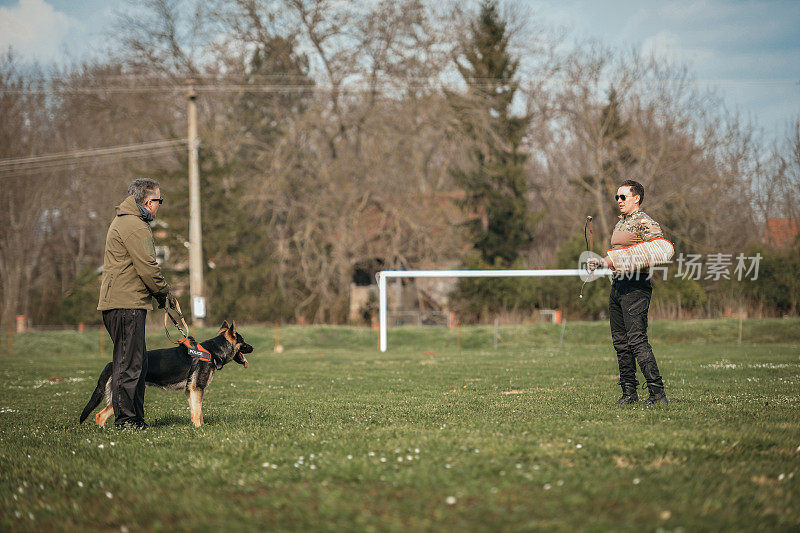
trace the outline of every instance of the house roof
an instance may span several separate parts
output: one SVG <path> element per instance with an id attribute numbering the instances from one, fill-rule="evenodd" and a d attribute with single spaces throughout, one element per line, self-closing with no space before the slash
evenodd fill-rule
<path id="1" fill-rule="evenodd" d="M 771 218 L 766 220 L 766 232 L 765 239 L 768 245 L 778 247 L 787 247 L 791 245 L 800 230 L 800 221 L 784 218 Z"/>

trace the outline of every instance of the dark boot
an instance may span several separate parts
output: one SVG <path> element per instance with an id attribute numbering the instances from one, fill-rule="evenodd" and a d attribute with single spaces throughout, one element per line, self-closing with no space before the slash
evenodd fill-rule
<path id="1" fill-rule="evenodd" d="M 649 383 L 647 384 L 649 391 L 649 397 L 645 401 L 646 405 L 661 404 L 665 405 L 669 403 L 664 389 L 663 384 L 661 386 Z"/>
<path id="2" fill-rule="evenodd" d="M 668 404 L 663 382 L 654 356 L 651 351 L 648 356 L 639 360 L 640 367 L 645 378 L 647 387 L 649 390 L 649 396 L 645 403 L 649 405 L 656 404 Z"/>
<path id="3" fill-rule="evenodd" d="M 638 383 L 621 383 L 622 392 L 622 396 L 618 399 L 617 404 L 620 405 L 628 405 L 637 403 L 639 400 L 638 396 L 637 387 Z"/>

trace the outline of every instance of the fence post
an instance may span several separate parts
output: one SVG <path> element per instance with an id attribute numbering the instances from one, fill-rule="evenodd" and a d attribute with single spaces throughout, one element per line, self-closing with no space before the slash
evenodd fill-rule
<path id="1" fill-rule="evenodd" d="M 739 316 L 739 320 L 738 341 L 738 345 L 742 344 L 743 322 L 744 311 L 741 307 L 740 309 Z"/>
<path id="2" fill-rule="evenodd" d="M 378 275 L 379 297 L 379 345 L 380 352 L 385 352 L 387 348 L 387 298 L 386 275 L 379 271 Z"/>
<path id="3" fill-rule="evenodd" d="M 280 327 L 279 323 L 276 322 L 275 327 L 275 342 L 274 353 L 278 353 L 279 354 L 283 352 L 283 347 L 280 343 L 279 336 L 280 335 L 279 331 Z"/>
<path id="4" fill-rule="evenodd" d="M 495 318 L 494 323 L 494 330 L 493 345 L 493 349 L 497 350 L 498 340 L 498 334 L 499 322 L 498 318 Z"/>

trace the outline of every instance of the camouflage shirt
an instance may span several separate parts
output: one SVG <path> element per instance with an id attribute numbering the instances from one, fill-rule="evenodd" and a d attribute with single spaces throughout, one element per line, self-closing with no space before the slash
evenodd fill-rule
<path id="1" fill-rule="evenodd" d="M 659 224 L 643 211 L 638 210 L 628 215 L 620 215 L 611 237 L 611 250 L 629 247 L 656 238 L 663 237 L 663 233 Z M 649 267 L 644 267 L 637 271 L 636 276 L 649 276 Z M 623 275 L 614 275 L 615 278 Z"/>
<path id="2" fill-rule="evenodd" d="M 643 211 L 638 210 L 628 215 L 619 215 L 620 219 L 615 226 L 611 239 L 611 249 L 617 249 L 630 246 L 656 238 L 663 238 L 663 234 L 659 224 Z"/>

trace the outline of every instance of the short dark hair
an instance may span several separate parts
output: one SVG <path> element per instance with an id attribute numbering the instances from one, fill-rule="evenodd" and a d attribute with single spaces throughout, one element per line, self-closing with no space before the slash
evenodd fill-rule
<path id="1" fill-rule="evenodd" d="M 150 178 L 137 178 L 128 186 L 128 193 L 133 196 L 135 200 L 138 204 L 142 204 L 147 196 L 160 186 L 159 182 Z"/>
<path id="2" fill-rule="evenodd" d="M 633 195 L 640 197 L 639 205 L 641 206 L 643 204 L 644 196 L 644 188 L 642 184 L 636 181 L 632 180 L 626 180 L 620 184 L 620 187 L 630 187 Z"/>

